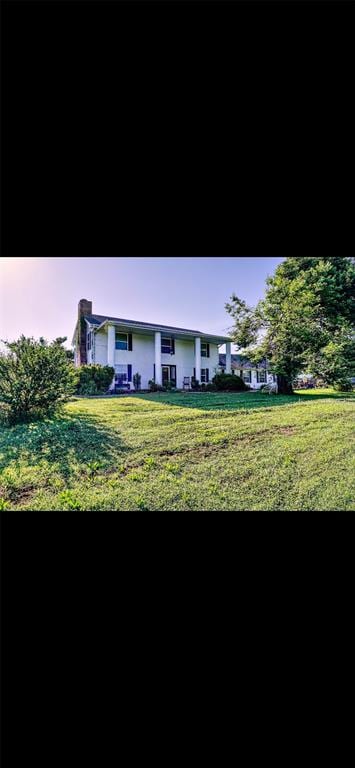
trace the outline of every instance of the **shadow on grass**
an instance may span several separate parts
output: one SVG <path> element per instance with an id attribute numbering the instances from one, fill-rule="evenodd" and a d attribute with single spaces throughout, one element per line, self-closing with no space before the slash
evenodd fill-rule
<path id="1" fill-rule="evenodd" d="M 298 391 L 293 395 L 283 395 L 265 394 L 257 392 L 228 393 L 218 392 L 192 393 L 155 393 L 139 396 L 140 399 L 158 404 L 206 410 L 251 410 L 259 408 L 269 409 L 275 407 L 279 407 L 304 402 L 314 403 L 319 399 L 348 399 L 353 398 L 355 404 L 355 393 L 341 393 L 336 392 L 312 394 Z"/>
<path id="2" fill-rule="evenodd" d="M 68 483 L 80 465 L 85 465 L 89 471 L 95 472 L 95 465 L 99 464 L 101 469 L 112 467 L 120 454 L 125 454 L 129 449 L 123 444 L 118 435 L 106 429 L 94 418 L 84 414 L 80 418 L 69 415 L 63 415 L 51 420 L 6 428 L 0 429 L 0 472 L 10 465 L 15 468 L 23 461 L 28 465 L 39 467 L 39 463 L 43 460 L 55 466 L 55 471 Z"/>

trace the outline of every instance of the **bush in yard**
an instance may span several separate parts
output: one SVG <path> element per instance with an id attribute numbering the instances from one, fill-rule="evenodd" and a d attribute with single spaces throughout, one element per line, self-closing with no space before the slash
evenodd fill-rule
<path id="1" fill-rule="evenodd" d="M 339 381 L 335 383 L 334 383 L 333 387 L 335 391 L 342 392 L 350 392 L 353 390 L 353 386 L 350 380 L 344 379 L 343 381 Z"/>
<path id="2" fill-rule="evenodd" d="M 0 354 L 0 410 L 3 416 L 9 424 L 26 422 L 53 415 L 74 394 L 77 377 L 77 372 L 73 365 L 68 359 L 63 344 L 66 338 L 59 338 L 51 343 L 42 338 L 38 341 L 33 338 L 26 338 L 23 334 L 16 342 L 4 342 L 7 351 Z"/>
<path id="3" fill-rule="evenodd" d="M 140 390 L 141 386 L 141 375 L 137 372 L 133 377 L 133 383 L 136 390 Z"/>
<path id="4" fill-rule="evenodd" d="M 78 379 L 77 394 L 82 395 L 92 395 L 105 394 L 112 383 L 115 372 L 113 367 L 109 366 L 91 365 L 83 365 L 78 370 Z"/>
<path id="5" fill-rule="evenodd" d="M 165 388 L 161 386 L 156 384 L 153 380 L 150 380 L 148 383 L 149 388 L 151 392 L 165 392 L 166 390 Z"/>
<path id="6" fill-rule="evenodd" d="M 216 385 L 211 382 L 210 381 L 207 385 L 206 383 L 206 391 L 210 392 L 214 392 L 218 390 L 217 389 Z"/>
<path id="7" fill-rule="evenodd" d="M 218 391 L 245 391 L 249 389 L 241 377 L 231 374 L 221 373 L 216 375 L 213 379 L 212 382 Z"/>

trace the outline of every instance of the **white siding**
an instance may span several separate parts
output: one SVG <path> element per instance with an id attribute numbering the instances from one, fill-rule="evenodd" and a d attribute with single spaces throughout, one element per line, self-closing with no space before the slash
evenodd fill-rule
<path id="1" fill-rule="evenodd" d="M 132 351 L 115 350 L 115 365 L 132 365 L 132 379 L 136 372 L 141 375 L 141 389 L 149 389 L 148 382 L 153 379 L 155 358 L 155 336 L 132 333 Z M 182 389 L 184 377 L 192 377 L 195 366 L 195 345 L 194 338 L 187 340 L 175 340 L 175 355 L 161 354 L 161 365 L 175 365 L 177 372 L 177 387 Z M 107 365 L 107 333 L 103 330 L 95 334 L 94 349 L 94 356 L 95 362 L 101 365 Z M 219 360 L 218 344 L 210 344 L 210 358 L 201 357 L 201 368 L 209 368 L 209 381 L 213 380 Z"/>

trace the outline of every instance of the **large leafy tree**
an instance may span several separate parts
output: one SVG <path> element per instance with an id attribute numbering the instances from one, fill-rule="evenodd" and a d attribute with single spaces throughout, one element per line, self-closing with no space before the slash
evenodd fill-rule
<path id="1" fill-rule="evenodd" d="M 292 394 L 292 383 L 300 372 L 309 372 L 322 377 L 327 383 L 346 388 L 349 377 L 354 374 L 355 344 L 354 324 L 355 302 L 355 260 L 350 257 L 287 257 L 277 268 L 274 275 L 268 278 L 265 298 L 255 307 L 249 306 L 234 294 L 225 307 L 234 320 L 233 337 L 236 344 L 251 357 L 255 363 L 266 357 L 278 378 L 280 392 Z"/>
<path id="2" fill-rule="evenodd" d="M 67 338 L 59 338 L 49 344 L 43 337 L 39 341 L 21 336 L 16 342 L 5 342 L 5 351 L 0 356 L 0 405 L 5 412 L 10 423 L 30 421 L 35 418 L 49 416 L 53 413 L 74 394 L 77 378 L 77 373 L 72 363 L 68 359 L 63 344 Z"/>

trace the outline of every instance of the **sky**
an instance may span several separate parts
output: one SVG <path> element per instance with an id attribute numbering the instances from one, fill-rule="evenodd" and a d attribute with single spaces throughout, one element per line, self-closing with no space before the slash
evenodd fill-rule
<path id="1" fill-rule="evenodd" d="M 207 333 L 227 335 L 231 327 L 231 317 L 225 312 L 225 305 L 233 292 L 252 306 L 264 295 L 266 277 L 272 274 L 283 258 L 275 257 L 143 257 L 0 257 L 0 340 L 12 341 L 22 334 L 38 338 L 42 336 L 50 340 L 60 336 L 68 336 L 66 346 L 70 348 L 77 317 L 77 307 L 80 299 L 85 298 L 93 302 L 93 313 L 196 329 Z"/>

